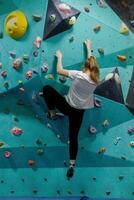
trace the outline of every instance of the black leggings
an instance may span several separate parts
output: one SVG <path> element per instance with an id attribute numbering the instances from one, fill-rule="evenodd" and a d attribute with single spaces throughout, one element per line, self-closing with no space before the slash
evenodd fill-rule
<path id="1" fill-rule="evenodd" d="M 43 87 L 43 96 L 47 105 L 49 110 L 53 110 L 56 108 L 61 112 L 69 117 L 69 146 L 70 160 L 76 160 L 76 158 L 78 150 L 78 135 L 81 125 L 83 117 L 84 111 L 84 110 L 77 109 L 70 106 L 67 102 L 65 98 L 61 95 L 52 87 L 48 85 Z"/>

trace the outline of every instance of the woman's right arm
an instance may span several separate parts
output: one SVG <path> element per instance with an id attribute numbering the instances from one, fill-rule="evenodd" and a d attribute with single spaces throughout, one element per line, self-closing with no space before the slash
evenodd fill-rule
<path id="1" fill-rule="evenodd" d="M 84 44 L 85 44 L 87 52 L 87 58 L 90 58 L 92 55 L 91 45 L 91 41 L 88 39 L 86 40 L 85 40 Z"/>

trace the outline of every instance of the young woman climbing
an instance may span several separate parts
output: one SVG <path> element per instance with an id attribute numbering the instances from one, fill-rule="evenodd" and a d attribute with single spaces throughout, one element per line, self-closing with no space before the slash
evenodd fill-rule
<path id="1" fill-rule="evenodd" d="M 47 105 L 49 110 L 48 113 L 50 118 L 52 119 L 56 119 L 56 113 L 55 109 L 57 108 L 60 112 L 69 117 L 69 147 L 70 161 L 70 165 L 67 171 L 67 177 L 70 178 L 73 176 L 74 172 L 74 168 L 76 160 L 78 149 L 78 134 L 82 123 L 84 112 L 87 109 L 93 108 L 94 106 L 94 94 L 93 94 L 96 87 L 99 82 L 99 70 L 95 57 L 92 55 L 91 50 L 91 44 L 90 40 L 86 40 L 84 43 L 86 47 L 87 53 L 87 59 L 84 64 L 82 71 L 74 70 L 68 70 L 63 68 L 62 61 L 62 55 L 61 51 L 58 50 L 56 53 L 57 63 L 57 73 L 64 76 L 68 77 L 72 79 L 72 83 L 66 96 L 63 96 L 57 92 L 54 88 L 48 85 L 44 86 L 43 89 L 43 94 L 42 94 Z"/>

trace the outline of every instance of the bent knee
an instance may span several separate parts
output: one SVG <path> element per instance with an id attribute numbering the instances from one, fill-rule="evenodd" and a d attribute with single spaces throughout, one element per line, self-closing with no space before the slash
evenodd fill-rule
<path id="1" fill-rule="evenodd" d="M 50 85 L 49 85 L 45 85 L 43 88 L 43 94 L 47 94 L 46 93 L 48 94 L 49 92 L 50 94 L 53 89 Z"/>

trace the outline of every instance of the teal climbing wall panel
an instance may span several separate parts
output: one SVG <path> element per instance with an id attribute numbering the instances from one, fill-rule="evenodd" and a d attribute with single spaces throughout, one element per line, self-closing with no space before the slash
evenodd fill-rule
<path id="1" fill-rule="evenodd" d="M 134 62 L 134 36 L 130 31 L 128 35 L 120 34 L 121 20 L 107 4 L 107 8 L 100 8 L 97 4 L 95 0 L 64 0 L 64 1 L 82 12 L 73 28 L 42 42 L 37 57 L 32 56 L 35 49 L 34 42 L 37 36 L 43 37 L 43 33 L 48 2 L 47 0 L 0 0 L 0 31 L 3 32 L 3 38 L 0 38 L 0 62 L 2 66 L 0 73 L 5 69 L 7 72 L 7 78 L 0 77 L 0 142 L 4 144 L 0 148 L 0 197 L 21 197 L 50 197 L 81 196 L 85 195 L 94 198 L 127 198 L 134 199 L 134 178 L 133 180 L 134 167 L 133 148 L 128 144 L 134 140 L 134 136 L 128 134 L 128 128 L 134 126 L 134 121 L 133 116 L 124 105 L 115 102 L 101 97 L 102 107 L 97 109 L 86 111 L 83 121 L 79 136 L 79 150 L 77 163 L 74 176 L 70 181 L 67 180 L 66 173 L 67 168 L 64 163 L 69 161 L 68 150 L 68 143 L 59 139 L 54 133 L 54 129 L 41 121 L 36 115 L 38 114 L 34 106 L 28 96 L 28 89 L 31 79 L 38 75 L 33 73 L 33 77 L 27 81 L 24 74 L 29 70 L 35 69 L 38 73 L 42 84 L 49 84 L 53 86 L 63 94 L 67 92 L 70 84 L 70 80 L 63 84 L 59 81 L 59 77 L 56 73 L 55 58 L 55 51 L 60 48 L 63 53 L 63 63 L 65 68 L 70 69 L 81 69 L 86 56 L 84 49 L 83 42 L 86 38 L 92 39 L 92 48 L 100 67 L 100 79 L 104 79 L 107 74 L 111 72 L 118 66 L 124 98 L 126 100 L 131 78 Z M 6 33 L 4 27 L 4 22 L 7 15 L 14 10 L 22 10 L 28 19 L 28 29 L 24 37 L 17 41 L 9 37 Z M 29 56 L 29 60 L 28 64 L 23 63 L 22 68 L 19 72 L 14 70 L 12 66 L 14 60 L 9 54 L 11 51 L 15 53 L 17 58 L 22 58 L 25 54 Z M 14 136 L 10 131 L 15 125 L 24 131 L 20 136 Z M 58 126 L 58 131 L 62 130 L 64 134 L 68 132 L 66 130 L 67 120 L 62 125 L 59 119 Z M 97 130 L 97 134 L 91 135 L 88 131 L 89 125 L 95 126 Z M 18 91 L 18 83 L 19 79 L 23 82 L 25 87 L 25 91 Z M 44 63 L 48 65 L 48 72 L 45 74 L 41 73 L 41 67 Z M 35 14 L 43 17 L 39 22 L 35 22 L 31 16 Z M 117 55 L 126 55 L 126 62 L 121 62 L 117 59 Z M 97 153 L 101 147 L 105 147 L 106 151 L 103 156 Z M 109 120 L 110 124 L 106 130 L 102 125 L 105 120 Z M 28 160 L 35 160 L 35 165 L 33 168 L 29 167 Z M 11 157 L 8 159 L 4 157 L 5 151 L 11 151 Z M 93 29 L 99 24 L 102 29 L 96 34 Z M 4 81 L 8 81 L 9 85 L 8 92 L 3 86 Z M 104 55 L 99 55 L 98 48 L 104 48 Z M 87 6 L 90 8 L 90 13 L 85 12 L 84 7 Z M 33 92 L 37 89 L 36 81 L 33 85 Z M 74 41 L 70 42 L 69 38 L 74 35 Z M 119 136 L 120 138 L 119 142 L 115 144 Z M 49 76 L 49 74 L 53 74 L 53 79 Z M 41 156 L 39 153 L 40 149 L 42 152 Z M 55 127 L 54 123 L 50 122 Z"/>

